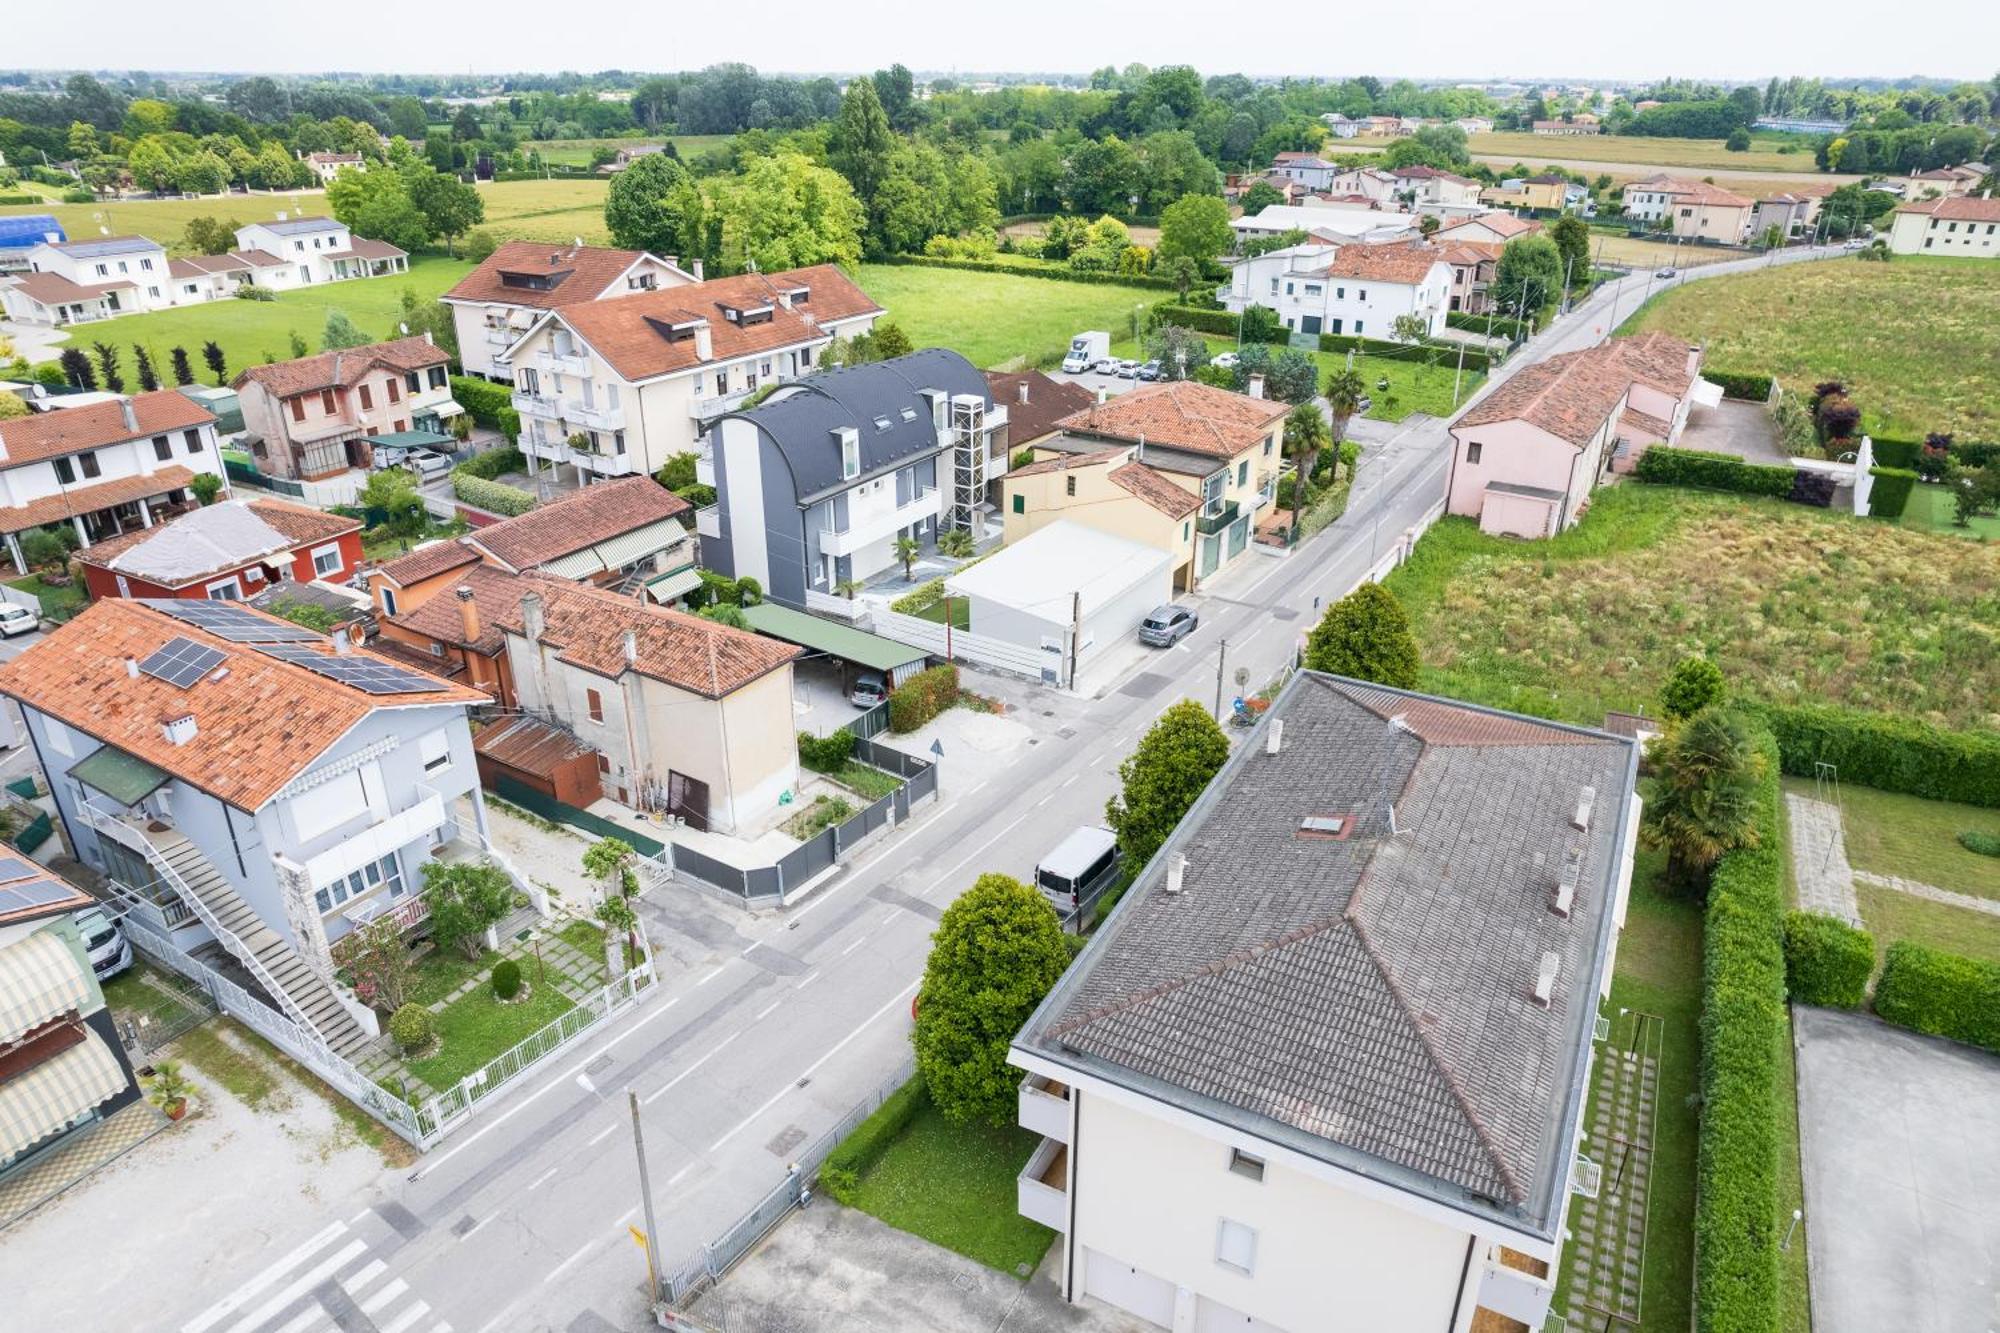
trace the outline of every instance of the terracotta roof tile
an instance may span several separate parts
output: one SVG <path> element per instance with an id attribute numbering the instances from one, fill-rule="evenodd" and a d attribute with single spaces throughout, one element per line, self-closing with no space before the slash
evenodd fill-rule
<path id="1" fill-rule="evenodd" d="M 496 655 L 505 647 L 499 624 L 503 611 L 513 612 L 517 620 L 519 597 L 536 587 L 521 576 L 490 566 L 480 564 L 471 566 L 413 610 L 386 618 L 390 623 L 440 643 L 468 649 L 486 656 Z M 481 631 L 476 639 L 468 641 L 464 635 L 464 615 L 456 593 L 459 587 L 471 588 Z"/>
<path id="2" fill-rule="evenodd" d="M 1140 441 L 1227 459 L 1261 442 L 1289 409 L 1285 403 L 1253 398 L 1193 381 L 1167 381 L 1143 386 L 1064 418 L 1059 426 L 1068 433 L 1136 443 Z"/>
<path id="3" fill-rule="evenodd" d="M 422 337 L 412 337 L 320 353 L 315 356 L 251 367 L 239 373 L 233 382 L 236 387 L 252 382 L 280 399 L 354 383 L 379 366 L 406 372 L 449 363 L 449 354 Z"/>
<path id="4" fill-rule="evenodd" d="M 122 279 L 91 286 L 80 285 L 61 275 L 49 272 L 36 272 L 22 275 L 14 279 L 13 287 L 40 303 L 49 306 L 94 300 L 111 291 L 135 289 L 138 283 Z"/>
<path id="5" fill-rule="evenodd" d="M 1697 204 L 1721 207 L 1751 207 L 1754 201 L 1702 180 L 1674 177 L 1664 172 L 1631 183 L 1627 188 L 1670 194 L 1679 199 Z"/>
<path id="6" fill-rule="evenodd" d="M 1899 206 L 1894 211 L 1898 213 L 1922 214 L 1943 220 L 1982 222 L 2000 222 L 2000 199 L 1990 199 L 1962 196 L 1946 196 L 1938 199 L 1915 202 Z"/>
<path id="7" fill-rule="evenodd" d="M 1688 343 L 1658 331 L 1638 338 L 1616 339 L 1589 349 L 1552 356 L 1515 374 L 1457 422 L 1456 429 L 1512 420 L 1524 420 L 1579 448 L 1587 445 L 1625 397 L 1634 382 L 1644 382 L 1679 397 L 1693 381 L 1687 369 Z"/>
<path id="8" fill-rule="evenodd" d="M 0 468 L 130 441 L 178 429 L 199 427 L 217 420 L 210 411 L 173 389 L 133 395 L 129 400 L 101 402 L 81 407 L 60 409 L 0 423 Z M 133 415 L 129 424 L 124 411 L 128 401 Z"/>
<path id="9" fill-rule="evenodd" d="M 376 571 L 386 576 L 398 586 L 407 587 L 456 568 L 480 562 L 479 553 L 459 540 L 439 540 L 410 552 L 382 566 Z"/>
<path id="10" fill-rule="evenodd" d="M 40 498 L 22 506 L 0 508 L 0 532 L 19 532 L 137 500 L 152 498 L 189 486 L 196 474 L 184 466 L 159 467 L 155 472 L 86 486 L 73 486 L 58 494 Z"/>
<path id="11" fill-rule="evenodd" d="M 1011 448 L 1017 449 L 1053 431 L 1061 418 L 1089 406 L 1093 400 L 1091 392 L 1080 384 L 1056 380 L 1041 372 L 1032 370 L 1021 373 L 985 372 L 990 394 L 996 405 L 1005 407 L 1009 415 L 1008 436 Z M 1028 400 L 1023 402 L 1020 395 L 1024 384 L 1028 391 Z"/>
<path id="12" fill-rule="evenodd" d="M 77 553 L 75 558 L 85 564 L 126 572 L 166 587 L 180 587 L 216 573 L 361 530 L 360 521 L 279 500 L 262 499 L 232 500 L 192 511 L 151 528 L 143 528 L 95 543 Z M 164 534 L 173 533 L 177 538 L 191 535 L 190 527 L 214 556 L 213 562 L 199 571 L 187 572 L 186 548 L 176 551 L 172 559 L 178 572 L 171 574 L 148 566 L 145 548 Z M 231 508 L 247 512 L 269 530 L 264 540 L 256 540 L 255 525 L 228 522 Z"/>
<path id="13" fill-rule="evenodd" d="M 1444 261 L 1438 250 L 1426 243 L 1402 242 L 1390 244 L 1370 245 L 1351 244 L 1340 247 L 1326 271 L 1326 276 L 1416 286 L 1427 280 L 1433 267 Z"/>
<path id="14" fill-rule="evenodd" d="M 135 601 L 112 599 L 94 603 L 75 619 L 0 668 L 0 691 L 145 761 L 244 811 L 256 811 L 366 716 L 379 708 L 486 702 L 482 693 L 440 681 L 433 692 L 378 697 L 240 644 L 225 641 Z M 226 653 L 227 672 L 219 679 L 211 675 L 184 690 L 149 675 L 129 672 L 126 659 L 143 659 L 174 637 L 184 637 Z M 179 746 L 165 738 L 162 722 L 185 713 L 195 717 L 196 735 Z"/>
<path id="15" fill-rule="evenodd" d="M 1063 454 L 1014 469 L 1007 474 L 1010 479 L 1048 474 L 1105 465 L 1127 458 L 1131 451 L 1129 445 L 1080 454 Z"/>
<path id="16" fill-rule="evenodd" d="M 1508 239 L 1540 230 L 1542 225 L 1538 220 L 1520 218 L 1510 214 L 1496 211 L 1473 218 L 1442 228 L 1433 235 L 1433 240 L 1441 242 L 1452 238 L 1451 233 L 1462 228 L 1482 227 Z"/>
<path id="17" fill-rule="evenodd" d="M 1190 491 L 1176 484 L 1151 467 L 1134 461 L 1109 473 L 1109 480 L 1171 518 L 1180 519 L 1190 516 L 1200 507 L 1200 499 Z"/>
<path id="18" fill-rule="evenodd" d="M 557 246 L 529 241 L 511 241 L 504 244 L 445 294 L 444 300 L 506 304 L 541 309 L 554 309 L 603 297 L 612 284 L 647 252 L 587 246 Z M 547 290 L 507 285 L 501 276 L 510 272 L 560 280 Z"/>
<path id="19" fill-rule="evenodd" d="M 526 570 L 665 519 L 678 518 L 692 507 L 687 502 L 645 475 L 595 484 L 513 518 L 481 528 L 467 537 L 469 542 L 515 570 Z"/>

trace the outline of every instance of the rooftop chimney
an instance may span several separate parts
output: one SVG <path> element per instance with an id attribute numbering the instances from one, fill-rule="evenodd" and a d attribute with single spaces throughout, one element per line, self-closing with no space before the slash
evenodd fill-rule
<path id="1" fill-rule="evenodd" d="M 473 589 L 466 585 L 461 585 L 455 589 L 455 595 L 458 600 L 463 640 L 468 644 L 476 643 L 481 635 L 481 622 Z"/>
<path id="2" fill-rule="evenodd" d="M 1018 399 L 1020 404 L 1028 405 L 1030 401 L 1030 386 L 1028 380 L 1024 377 L 1018 388 Z"/>
<path id="3" fill-rule="evenodd" d="M 1263 399 L 1265 395 L 1265 377 L 1260 373 L 1254 373 L 1249 376 L 1247 390 L 1249 396 L 1254 399 Z"/>
<path id="4" fill-rule="evenodd" d="M 622 646 L 623 658 L 628 667 L 636 667 L 638 660 L 638 643 L 636 630 L 628 629 L 623 632 L 622 639 Z"/>
<path id="5" fill-rule="evenodd" d="M 1270 722 L 1266 737 L 1266 755 L 1275 756 L 1281 752 L 1284 727 L 1284 720 L 1280 718 L 1273 718 Z"/>
<path id="6" fill-rule="evenodd" d="M 695 326 L 694 335 L 696 356 L 699 361 L 706 362 L 712 359 L 713 353 L 712 338 L 709 326 L 705 320 Z"/>
<path id="7" fill-rule="evenodd" d="M 337 655 L 348 655 L 353 651 L 354 645 L 350 637 L 350 631 L 337 627 L 331 634 L 332 647 Z"/>
<path id="8" fill-rule="evenodd" d="M 1561 958 L 1557 952 L 1549 951 L 1542 954 L 1532 999 L 1538 1007 L 1547 1008 L 1552 1004 L 1553 989 L 1560 970 Z"/>
<path id="9" fill-rule="evenodd" d="M 138 661 L 135 657 L 127 656 L 124 661 L 128 677 L 136 679 L 140 674 Z"/>
<path id="10" fill-rule="evenodd" d="M 183 714 L 162 719 L 162 732 L 168 742 L 177 746 L 185 745 L 197 736 L 197 724 L 192 714 Z"/>
<path id="11" fill-rule="evenodd" d="M 422 335 L 424 341 L 428 344 L 434 344 L 433 332 L 427 328 Z"/>
<path id="12" fill-rule="evenodd" d="M 1184 879 L 1188 858 L 1183 854 L 1176 853 L 1168 862 L 1165 886 L 1165 892 L 1170 895 L 1179 895 L 1184 890 Z"/>
<path id="13" fill-rule="evenodd" d="M 140 429 L 135 409 L 130 397 L 121 397 L 120 402 L 121 413 L 126 429 L 135 433 Z"/>
<path id="14" fill-rule="evenodd" d="M 519 604 L 526 637 L 532 642 L 540 642 L 544 628 L 544 603 L 541 594 L 531 592 L 522 596 Z"/>
<path id="15" fill-rule="evenodd" d="M 704 272 L 704 266 L 703 261 L 699 258 L 695 258 L 692 263 L 692 274 L 696 282 L 700 282 L 705 281 Z"/>
<path id="16" fill-rule="evenodd" d="M 1098 405 L 1104 405 L 1108 400 L 1108 390 L 1104 388 L 1100 387 L 1097 391 L 1096 401 Z"/>
<path id="17" fill-rule="evenodd" d="M 1586 785 L 1581 790 L 1578 803 L 1572 817 L 1573 827 L 1580 831 L 1587 831 L 1589 827 L 1596 795 L 1594 786 Z"/>

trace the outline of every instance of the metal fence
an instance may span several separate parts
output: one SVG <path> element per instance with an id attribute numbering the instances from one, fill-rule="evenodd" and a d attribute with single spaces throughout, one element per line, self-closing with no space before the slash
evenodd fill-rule
<path id="1" fill-rule="evenodd" d="M 1063 671 L 1064 654 L 1059 646 L 1055 651 L 1019 644 L 885 609 L 875 609 L 870 616 L 871 632 L 948 660 L 962 660 L 1040 681 L 1059 679 Z"/>
<path id="2" fill-rule="evenodd" d="M 159 993 L 169 1004 L 152 1006 L 152 1012 L 119 1019 L 117 1029 L 128 1050 L 148 1056 L 216 1015 L 219 1008 L 207 991 L 193 980 L 176 972 L 146 969 L 133 973 L 136 983 Z"/>
<path id="3" fill-rule="evenodd" d="M 871 708 L 845 724 L 845 728 L 859 740 L 872 737 L 887 729 L 889 724 L 889 706 L 886 700 Z"/>
<path id="4" fill-rule="evenodd" d="M 806 1195 L 816 1184 L 819 1169 L 834 1147 L 914 1076 L 914 1059 L 906 1054 L 895 1072 L 846 1113 L 839 1122 L 804 1150 L 762 1199 L 720 1234 L 715 1241 L 701 1246 L 676 1267 L 663 1266 L 662 1280 L 668 1301 L 679 1306 L 719 1279 L 795 1208 L 804 1203 Z"/>

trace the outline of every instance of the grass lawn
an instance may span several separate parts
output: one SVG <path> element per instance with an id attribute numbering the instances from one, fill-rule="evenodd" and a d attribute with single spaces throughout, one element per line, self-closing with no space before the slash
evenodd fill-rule
<path id="1" fill-rule="evenodd" d="M 604 950 L 604 930 L 586 920 L 572 920 L 558 932 L 560 938 L 566 943 L 591 958 L 601 958 Z"/>
<path id="2" fill-rule="evenodd" d="M 1974 516 L 1963 528 L 1956 524 L 1956 508 L 1949 489 L 1943 485 L 1920 483 L 1913 488 L 1901 522 L 1903 526 L 1922 531 L 1935 532 L 1986 540 L 2000 540 L 2000 516 Z"/>
<path id="3" fill-rule="evenodd" d="M 1607 135 L 1567 137 L 1543 136 L 1521 131 L 1497 131 L 1470 136 L 1470 151 L 1476 156 L 1495 156 L 1532 165 L 1559 161 L 1563 157 L 1609 163 L 1628 163 L 1649 168 L 1680 167 L 1748 171 L 1815 172 L 1812 144 L 1804 136 L 1790 136 L 1801 151 L 1787 154 L 1777 150 L 1787 141 L 1787 135 L 1753 134 L 1750 151 L 1728 152 L 1723 140 Z"/>
<path id="4" fill-rule="evenodd" d="M 890 1225 L 1012 1275 L 1018 1265 L 1037 1265 L 1057 1234 L 1018 1215 L 1015 1178 L 1035 1149 L 1039 1136 L 1018 1127 L 953 1126 L 925 1098 L 907 1127 L 860 1181 L 857 1206 Z"/>
<path id="5" fill-rule="evenodd" d="M 327 213 L 324 191 L 313 189 L 269 194 L 233 195 L 187 200 L 179 199 L 120 201 L 86 204 L 26 205 L 0 207 L 0 216 L 30 213 L 53 213 L 72 241 L 98 237 L 100 226 L 108 228 L 111 235 L 142 235 L 160 242 L 174 255 L 187 253 L 181 242 L 188 222 L 195 217 L 211 217 L 239 225 L 275 219 L 277 213 L 313 215 Z"/>
<path id="6" fill-rule="evenodd" d="M 430 1005 L 443 1000 L 467 980 L 488 974 L 500 956 L 488 950 L 479 961 L 468 960 L 462 951 L 454 949 L 434 949 L 416 965 L 414 977 L 405 997 L 408 1002 Z"/>
<path id="7" fill-rule="evenodd" d="M 1904 939 L 1955 954 L 2000 964 L 2000 916 L 1965 909 L 1862 883 L 1855 885 L 1864 925 L 1874 937 L 1879 961 L 1885 956 L 1889 944 Z"/>
<path id="8" fill-rule="evenodd" d="M 574 1005 L 551 980 L 534 988 L 526 1001 L 505 1005 L 493 997 L 490 987 L 481 986 L 446 1007 L 436 1018 L 441 1045 L 429 1058 L 409 1062 L 410 1073 L 436 1089 L 448 1088 L 560 1017 Z"/>
<path id="9" fill-rule="evenodd" d="M 1640 330 L 1661 328 L 1705 343 L 1709 364 L 1730 370 L 1774 373 L 1788 389 L 1806 392 L 1819 380 L 1841 379 L 1863 411 L 1865 427 L 1878 435 L 1921 440 L 1928 431 L 1954 432 L 1961 441 L 2000 440 L 2000 265 L 1900 256 L 1890 263 L 1827 261 L 1762 269 L 1667 291 L 1643 308 L 1633 323 Z"/>
<path id="10" fill-rule="evenodd" d="M 954 597 L 948 599 L 943 599 L 916 613 L 919 618 L 940 624 L 945 624 L 948 613 L 953 629 L 970 631 L 970 606 L 968 598 Z"/>
<path id="11" fill-rule="evenodd" d="M 1469 369 L 1459 374 L 1453 354 L 1441 354 L 1437 365 L 1419 359 L 1356 354 L 1353 359 L 1354 367 L 1361 375 L 1373 402 L 1364 416 L 1381 421 L 1397 422 L 1418 411 L 1435 416 L 1448 416 L 1455 410 L 1453 399 L 1455 382 L 1458 402 L 1463 403 L 1481 384 L 1485 375 Z M 1328 374 L 1347 365 L 1347 354 L 1320 352 L 1314 354 L 1320 365 L 1320 380 L 1323 385 Z M 1388 389 L 1378 387 L 1384 378 L 1388 381 Z"/>
<path id="12" fill-rule="evenodd" d="M 851 760 L 837 772 L 824 775 L 830 780 L 855 792 L 869 804 L 890 794 L 903 784 L 902 780 L 884 771 Z"/>
<path id="13" fill-rule="evenodd" d="M 1716 247 L 1685 244 L 1677 247 L 1673 242 L 1633 238 L 1629 236 L 1598 231 L 1591 235 L 1593 261 L 1627 265 L 1639 270 L 1654 269 L 1671 265 L 1683 268 L 1745 258 L 1741 251 Z"/>
<path id="14" fill-rule="evenodd" d="M 204 1010 L 178 998 L 176 980 L 143 964 L 138 964 L 101 985 L 106 1004 L 123 1016 L 135 1018 L 143 1017 L 155 1024 L 173 1026 Z"/>
<path id="15" fill-rule="evenodd" d="M 23 578 L 7 580 L 8 586 L 20 591 L 32 593 L 40 600 L 44 615 L 54 617 L 72 614 L 81 609 L 87 599 L 86 591 L 80 580 L 62 588 L 46 584 L 38 575 Z"/>
<path id="16" fill-rule="evenodd" d="M 727 135 L 675 135 L 671 136 L 633 136 L 593 139 L 561 140 L 529 140 L 521 142 L 523 152 L 538 151 L 544 161 L 552 165 L 588 166 L 595 148 L 604 147 L 615 151 L 621 148 L 666 142 L 672 142 L 682 158 L 727 145 L 733 136 Z"/>
<path id="17" fill-rule="evenodd" d="M 601 210 L 608 196 L 608 181 L 600 179 L 543 179 L 537 180 L 480 183 L 477 187 L 486 211 L 485 226 L 504 236 L 515 234 L 503 224 L 513 219 L 546 215 L 586 208 Z"/>
<path id="18" fill-rule="evenodd" d="M 1007 274 L 910 266 L 861 264 L 855 271 L 856 282 L 881 305 L 918 347 L 941 346 L 955 349 L 979 367 L 991 367 L 1026 356 L 1030 361 L 1062 352 L 1076 332 L 1108 329 L 1116 338 L 1124 336 L 1135 308 L 1152 306 L 1171 294 L 1151 289 L 1112 284 L 1089 284 Z"/>
<path id="19" fill-rule="evenodd" d="M 414 290 L 421 299 L 435 296 L 456 283 L 472 267 L 468 261 L 421 254 L 411 258 L 409 273 L 321 285 L 279 293 L 271 303 L 233 299 L 128 316 L 85 326 L 74 333 L 70 344 L 86 348 L 99 340 L 116 346 L 128 387 L 138 384 L 131 348 L 135 344 L 147 346 L 157 367 L 167 368 L 171 347 L 186 347 L 201 383 L 212 380 L 199 352 L 207 340 L 219 342 L 225 354 L 228 378 L 247 366 L 291 358 L 289 336 L 295 331 L 314 351 L 318 350 L 327 314 L 331 309 L 343 310 L 364 333 L 385 339 L 398 336 L 402 292 Z M 44 360 L 61 354 L 57 345 Z"/>
<path id="20" fill-rule="evenodd" d="M 255 1033 L 226 1017 L 194 1028 L 161 1053 L 183 1061 L 197 1073 L 197 1096 L 201 1079 L 211 1080 L 252 1110 L 282 1115 L 293 1106 L 295 1093 L 301 1089 L 322 1100 L 352 1138 L 374 1150 L 389 1167 L 407 1167 L 417 1158 L 414 1150 L 398 1136 Z M 323 1145 L 328 1152 L 338 1147 L 343 1135 Z"/>
<path id="21" fill-rule="evenodd" d="M 1840 790 L 1848 862 L 1856 868 L 1918 881 L 1955 892 L 2000 900 L 2000 859 L 1973 853 L 1956 841 L 1959 831 L 1976 830 L 2000 836 L 2000 810 L 1942 802 L 1850 785 Z M 1786 781 L 1786 789 L 1810 794 L 1812 783 L 1795 779 Z"/>
<path id="22" fill-rule="evenodd" d="M 1470 519 L 1443 519 L 1387 582 L 1408 608 L 1423 652 L 1423 690 L 1525 712 L 1596 724 L 1607 709 L 1657 709 L 1656 690 L 1674 663 L 1690 653 L 1708 653 L 1739 693 L 1773 701 L 1822 701 L 1916 716 L 1953 728 L 1994 724 L 2000 677 L 1993 627 L 2000 622 L 2000 549 L 1766 499 L 1624 483 L 1597 491 L 1587 520 L 1553 540 L 1531 544 L 1482 535 Z"/>

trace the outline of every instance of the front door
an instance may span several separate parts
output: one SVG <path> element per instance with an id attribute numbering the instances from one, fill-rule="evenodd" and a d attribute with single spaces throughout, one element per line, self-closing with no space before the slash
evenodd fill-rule
<path id="1" fill-rule="evenodd" d="M 1322 317 L 1315 315 L 1306 315 L 1301 318 L 1300 332 L 1317 335 L 1322 331 Z"/>

